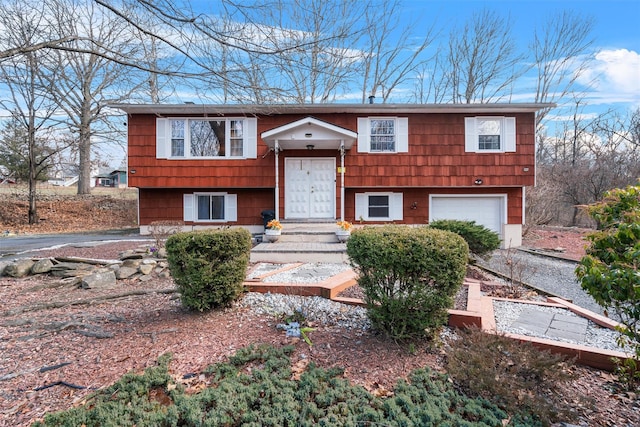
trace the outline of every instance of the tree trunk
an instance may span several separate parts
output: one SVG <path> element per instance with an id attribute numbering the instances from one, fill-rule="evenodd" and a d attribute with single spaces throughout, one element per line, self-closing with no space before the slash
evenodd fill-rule
<path id="1" fill-rule="evenodd" d="M 80 132 L 79 147 L 79 170 L 78 189 L 77 194 L 81 195 L 90 194 L 91 190 L 90 180 L 91 182 L 91 153 L 90 132 L 81 130 Z"/>
<path id="2" fill-rule="evenodd" d="M 577 221 L 579 210 L 579 209 L 576 205 L 575 207 L 574 205 L 572 218 L 570 226 L 574 227 L 577 225 Z"/>
<path id="3" fill-rule="evenodd" d="M 29 99 L 29 113 L 27 134 L 28 156 L 28 162 L 29 190 L 28 199 L 29 203 L 28 216 L 28 224 L 36 224 L 39 220 L 37 212 L 37 206 L 36 202 L 37 194 L 37 178 L 38 172 L 37 168 L 36 147 L 36 108 L 35 110 L 33 99 Z M 35 77 L 33 73 L 30 73 L 29 82 L 32 94 L 35 93 Z M 35 69 L 35 61 L 33 55 L 28 55 L 28 59 L 31 69 Z"/>
<path id="4" fill-rule="evenodd" d="M 35 162 L 31 158 L 31 154 L 30 152 L 29 167 L 29 184 L 28 199 L 29 203 L 28 216 L 28 224 L 36 224 L 39 220 L 37 212 L 37 206 L 36 202 L 37 194 L 37 189 L 35 167 Z"/>
<path id="5" fill-rule="evenodd" d="M 80 114 L 79 139 L 79 170 L 78 189 L 77 194 L 81 195 L 90 194 L 91 190 L 91 119 L 92 115 L 91 110 L 91 96 L 88 86 L 84 91 L 84 100 Z"/>

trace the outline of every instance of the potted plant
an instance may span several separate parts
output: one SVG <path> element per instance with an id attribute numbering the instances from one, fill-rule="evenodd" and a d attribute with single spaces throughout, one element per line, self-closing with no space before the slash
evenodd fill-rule
<path id="1" fill-rule="evenodd" d="M 264 235 L 264 240 L 267 242 L 276 242 L 281 234 L 282 226 L 279 220 L 273 219 L 267 223 Z"/>
<path id="2" fill-rule="evenodd" d="M 336 236 L 337 236 L 339 242 L 346 242 L 350 236 L 353 227 L 352 223 L 351 223 L 347 221 L 339 221 L 336 223 L 339 228 L 336 232 Z"/>

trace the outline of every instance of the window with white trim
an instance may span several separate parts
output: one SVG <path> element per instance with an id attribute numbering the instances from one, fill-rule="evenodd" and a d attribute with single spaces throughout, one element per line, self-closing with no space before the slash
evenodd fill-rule
<path id="1" fill-rule="evenodd" d="M 490 152 L 516 152 L 515 117 L 499 117 L 479 116 L 477 117 L 465 117 L 465 152 L 472 152 L 483 153 Z"/>
<path id="2" fill-rule="evenodd" d="M 196 195 L 197 205 L 197 214 L 196 221 L 207 221 L 212 220 L 217 221 L 225 219 L 225 195 Z"/>
<path id="3" fill-rule="evenodd" d="M 403 219 L 403 193 L 379 192 L 372 192 L 370 193 L 357 193 L 355 196 L 356 220 L 369 221 L 390 221 Z"/>
<path id="4" fill-rule="evenodd" d="M 358 152 L 381 153 L 389 153 L 408 152 L 408 118 L 394 117 L 370 117 L 366 118 L 358 118 Z"/>
<path id="5" fill-rule="evenodd" d="M 228 222 L 237 221 L 237 195 L 225 193 L 193 193 L 193 194 L 183 194 L 184 221 L 203 222 Z"/>
<path id="6" fill-rule="evenodd" d="M 158 158 L 181 159 L 206 158 L 210 159 L 223 158 L 256 158 L 257 150 L 257 120 L 253 118 L 218 118 L 214 119 L 206 118 L 157 118 L 157 142 L 156 146 Z"/>
<path id="7" fill-rule="evenodd" d="M 390 213 L 389 204 L 390 206 L 389 195 L 368 195 L 368 218 L 389 218 L 390 216 L 389 211 Z"/>

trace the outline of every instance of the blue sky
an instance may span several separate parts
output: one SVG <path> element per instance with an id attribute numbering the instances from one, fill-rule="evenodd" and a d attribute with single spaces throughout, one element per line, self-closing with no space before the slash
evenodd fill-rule
<path id="1" fill-rule="evenodd" d="M 584 99 L 589 106 L 588 111 L 591 115 L 611 108 L 623 111 L 640 107 L 640 0 L 493 0 L 402 0 L 402 13 L 405 20 L 423 22 L 426 27 L 434 26 L 441 31 L 441 38 L 434 41 L 434 45 L 446 39 L 451 28 L 464 23 L 473 13 L 488 9 L 509 17 L 512 22 L 512 30 L 520 49 L 526 51 L 528 42 L 533 38 L 534 29 L 539 27 L 551 16 L 569 10 L 594 19 L 593 37 L 594 43 L 589 54 L 595 58 L 592 66 L 579 82 L 589 82 L 593 84 Z M 532 102 L 534 82 L 530 79 L 522 79 L 514 88 L 516 95 L 512 100 L 516 102 Z M 217 1 L 205 0 L 190 0 L 195 11 L 209 13 L 220 5 Z M 360 95 L 356 94 L 351 100 L 349 95 L 343 98 L 344 102 L 359 102 Z M 393 98 L 389 102 L 409 102 L 401 95 Z M 557 111 L 560 116 L 568 113 Z"/>
<path id="2" fill-rule="evenodd" d="M 493 10 L 509 12 L 514 21 L 513 30 L 518 37 L 526 38 L 530 36 L 533 28 L 551 14 L 568 9 L 592 16 L 595 20 L 594 34 L 597 46 L 603 48 L 619 48 L 623 47 L 640 52 L 640 2 L 636 0 L 542 0 L 538 1 L 520 0 L 500 0 L 496 1 L 476 0 L 404 0 L 405 8 L 410 13 L 425 13 L 429 16 L 434 15 L 446 19 L 463 21 L 476 11 L 486 7 Z"/>
<path id="3" fill-rule="evenodd" d="M 429 22 L 431 17 L 437 17 L 439 23 L 450 21 L 451 24 L 463 22 L 475 12 L 485 8 L 508 14 L 512 21 L 512 29 L 520 46 L 526 47 L 527 40 L 531 39 L 534 29 L 546 20 L 549 16 L 565 10 L 575 11 L 594 20 L 592 53 L 596 60 L 585 79 L 595 79 L 595 87 L 587 96 L 588 103 L 600 110 L 608 108 L 618 108 L 623 109 L 640 107 L 640 0 L 541 0 L 537 1 L 521 0 L 500 0 L 496 1 L 476 0 L 404 0 L 406 16 L 424 16 Z"/>

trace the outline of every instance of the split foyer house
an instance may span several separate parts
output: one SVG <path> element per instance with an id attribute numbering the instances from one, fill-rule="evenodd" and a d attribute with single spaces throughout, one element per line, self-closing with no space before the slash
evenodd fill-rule
<path id="1" fill-rule="evenodd" d="M 242 226 L 257 234 L 263 231 L 262 211 L 271 210 L 279 220 L 319 222 L 342 219 L 359 224 L 380 224 L 384 223 L 425 224 L 437 219 L 473 220 L 499 233 L 505 246 L 519 246 L 525 217 L 525 187 L 535 184 L 535 112 L 550 104 L 319 104 L 297 105 L 147 105 L 119 104 L 114 106 L 128 113 L 128 160 L 129 186 L 139 188 L 139 219 L 142 233 L 148 233 L 150 225 L 156 221 L 183 220 L 186 229 L 222 226 Z"/>

